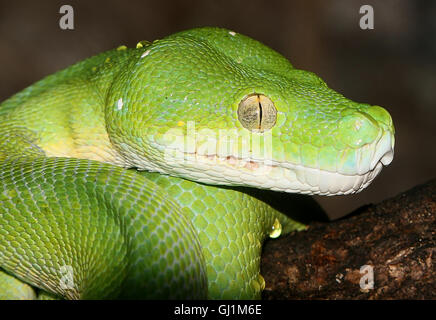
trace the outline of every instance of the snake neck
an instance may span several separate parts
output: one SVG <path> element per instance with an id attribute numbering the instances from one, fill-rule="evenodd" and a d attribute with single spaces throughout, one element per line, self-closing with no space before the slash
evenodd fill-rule
<path id="1" fill-rule="evenodd" d="M 62 70 L 39 81 L 0 104 L 0 134 L 2 138 L 0 145 L 0 158 L 25 152 L 27 156 L 33 154 L 51 157 L 69 157 L 94 160 L 121 166 L 126 166 L 126 162 L 123 157 L 114 146 L 107 132 L 105 114 L 105 103 L 112 86 L 123 69 L 127 68 L 132 59 L 133 50 L 112 50 L 90 58 L 76 64 L 69 68 Z"/>

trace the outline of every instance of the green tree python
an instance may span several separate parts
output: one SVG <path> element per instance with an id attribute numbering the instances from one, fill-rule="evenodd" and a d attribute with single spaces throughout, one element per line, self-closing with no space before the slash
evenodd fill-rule
<path id="1" fill-rule="evenodd" d="M 355 193 L 364 189 L 393 158 L 394 128 L 390 114 L 382 107 L 353 102 L 331 89 L 315 74 L 294 68 L 286 58 L 268 47 L 246 36 L 221 28 L 199 28 L 173 34 L 151 43 L 142 40 L 135 48 L 120 47 L 84 60 L 39 81 L 3 102 L 0 110 L 0 299 L 64 298 L 69 299 L 177 299 L 255 299 L 260 298 L 265 283 L 259 271 L 261 249 L 264 239 L 306 227 L 246 190 L 253 188 L 270 192 L 334 195 Z"/>

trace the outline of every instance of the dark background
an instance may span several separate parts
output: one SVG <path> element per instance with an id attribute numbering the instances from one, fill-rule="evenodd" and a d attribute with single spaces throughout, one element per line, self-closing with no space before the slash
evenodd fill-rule
<path id="1" fill-rule="evenodd" d="M 253 37 L 283 54 L 298 68 L 312 71 L 322 77 L 329 86 L 352 100 L 385 106 L 392 115 L 396 129 L 395 157 L 393 163 L 385 168 L 369 188 L 357 195 L 334 197 L 315 197 L 333 219 L 365 204 L 378 202 L 426 181 L 436 176 L 436 136 L 434 127 L 436 115 L 436 1 L 378 0 L 260 1 L 205 1 L 127 1 L 6 1 L 0 0 L 0 101 L 47 75 L 87 57 L 123 44 L 134 47 L 139 40 L 153 40 L 181 30 L 202 26 L 220 26 Z M 75 14 L 75 30 L 60 30 L 59 25 L 59 9 L 64 3 L 73 6 Z M 361 30 L 359 26 L 359 7 L 365 4 L 373 5 L 375 15 L 375 30 Z"/>

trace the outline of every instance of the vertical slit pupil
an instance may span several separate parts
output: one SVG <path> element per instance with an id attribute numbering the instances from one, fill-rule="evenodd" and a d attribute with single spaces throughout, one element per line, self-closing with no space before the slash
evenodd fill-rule
<path id="1" fill-rule="evenodd" d="M 259 125 L 258 129 L 261 129 L 262 119 L 262 106 L 260 100 L 260 96 L 258 95 L 257 97 L 259 109 Z"/>

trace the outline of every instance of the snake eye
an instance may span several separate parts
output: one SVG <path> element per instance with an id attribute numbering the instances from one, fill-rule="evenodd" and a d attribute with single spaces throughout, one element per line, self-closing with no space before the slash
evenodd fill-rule
<path id="1" fill-rule="evenodd" d="M 239 103 L 238 112 L 238 119 L 243 127 L 251 131 L 258 131 L 262 132 L 271 129 L 275 125 L 277 117 L 277 111 L 272 101 L 267 97 L 261 94 L 254 94 L 246 97 Z"/>

